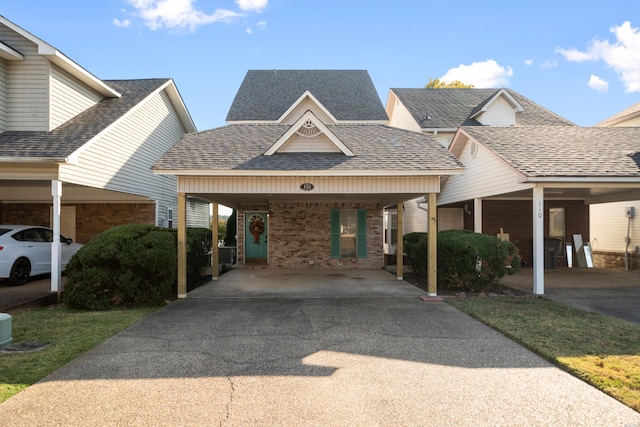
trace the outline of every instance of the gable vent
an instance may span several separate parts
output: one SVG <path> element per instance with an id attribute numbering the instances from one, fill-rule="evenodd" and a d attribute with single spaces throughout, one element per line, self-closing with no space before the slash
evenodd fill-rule
<path id="1" fill-rule="evenodd" d="M 312 120 L 306 120 L 302 125 L 297 131 L 296 133 L 301 136 L 305 137 L 310 138 L 320 135 L 322 132 L 315 124 Z"/>

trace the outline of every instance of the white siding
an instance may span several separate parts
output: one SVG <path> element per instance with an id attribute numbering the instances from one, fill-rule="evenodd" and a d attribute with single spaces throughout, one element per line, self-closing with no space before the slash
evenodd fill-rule
<path id="1" fill-rule="evenodd" d="M 177 206 L 176 180 L 174 176 L 151 174 L 151 165 L 181 137 L 185 130 L 166 93 L 163 92 L 147 100 L 137 109 L 96 141 L 79 155 L 79 165 L 61 165 L 61 179 L 66 182 L 149 197 L 158 202 L 159 222 L 166 217 L 166 208 Z"/>
<path id="2" fill-rule="evenodd" d="M 197 227 L 210 228 L 210 204 L 203 202 L 188 197 L 186 207 L 186 221 L 187 227 Z M 177 211 L 174 211 L 174 214 L 177 214 Z"/>
<path id="3" fill-rule="evenodd" d="M 340 150 L 322 134 L 312 137 L 304 137 L 296 134 L 283 146 L 277 151 L 283 153 L 308 152 L 340 152 Z"/>
<path id="4" fill-rule="evenodd" d="M 477 118 L 481 124 L 491 126 L 511 126 L 515 125 L 515 112 L 511 104 L 501 97 L 492 102 L 487 111 Z"/>
<path id="5" fill-rule="evenodd" d="M 47 59 L 37 54 L 37 46 L 31 42 L 4 26 L 0 26 L 0 38 L 3 42 L 24 55 L 24 61 L 7 61 L 7 118 L 6 131 L 49 131 L 49 82 L 50 64 Z"/>
<path id="6" fill-rule="evenodd" d="M 590 235 L 593 251 L 618 252 L 624 253 L 626 246 L 625 240 L 629 223 L 628 219 L 625 215 L 625 208 L 630 207 L 635 207 L 635 218 L 632 219 L 630 225 L 630 242 L 629 251 L 634 252 L 636 247 L 640 247 L 640 202 L 620 202 L 590 205 Z"/>
<path id="7" fill-rule="evenodd" d="M 50 129 L 54 129 L 97 103 L 102 99 L 102 96 L 91 89 L 87 87 L 67 73 L 57 67 L 52 66 L 51 79 L 50 125 Z"/>
<path id="8" fill-rule="evenodd" d="M 438 132 L 435 136 L 436 140 L 442 145 L 446 148 L 448 149 L 455 135 L 455 132 Z"/>
<path id="9" fill-rule="evenodd" d="M 6 61 L 0 58 L 0 132 L 4 132 L 6 130 L 7 112 L 7 68 Z"/>
<path id="10" fill-rule="evenodd" d="M 465 172 L 461 175 L 450 176 L 443 184 L 438 200 L 438 205 L 440 205 L 477 198 L 482 198 L 532 188 L 531 184 L 518 183 L 518 173 L 479 143 L 477 147 L 477 155 L 473 158 L 470 148 L 473 142 L 469 140 L 463 150 L 459 159 L 466 167 Z"/>
<path id="11" fill-rule="evenodd" d="M 407 234 L 413 232 L 427 232 L 427 215 L 428 211 L 426 202 L 424 202 L 424 197 L 421 197 L 404 202 L 404 221 L 403 234 Z"/>

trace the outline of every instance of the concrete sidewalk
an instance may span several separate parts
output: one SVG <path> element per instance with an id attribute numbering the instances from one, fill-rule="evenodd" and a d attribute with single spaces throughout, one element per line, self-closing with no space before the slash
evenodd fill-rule
<path id="1" fill-rule="evenodd" d="M 424 303 L 418 297 L 385 298 L 201 298 L 177 300 L 0 405 L 0 416 L 3 426 L 115 426 L 194 426 L 198 425 L 250 426 L 372 426 L 426 425 L 433 426 L 556 426 L 640 426 L 640 414 L 559 369 L 510 340 L 443 303 Z"/>

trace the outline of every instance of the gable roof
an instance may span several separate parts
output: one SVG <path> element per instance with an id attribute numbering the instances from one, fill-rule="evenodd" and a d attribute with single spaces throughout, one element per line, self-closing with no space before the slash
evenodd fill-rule
<path id="1" fill-rule="evenodd" d="M 596 126 L 610 126 L 622 121 L 628 120 L 632 118 L 640 115 L 640 102 L 639 102 L 604 120 L 596 124 Z"/>
<path id="2" fill-rule="evenodd" d="M 556 179 L 581 178 L 634 178 L 634 183 L 640 176 L 640 128 L 587 127 L 569 126 L 503 127 L 483 127 L 470 126 L 459 129 L 451 148 L 452 152 L 461 148 L 456 142 L 461 133 L 482 144 L 514 168 L 529 178 L 552 178 Z"/>
<path id="3" fill-rule="evenodd" d="M 373 175 L 441 175 L 449 173 L 462 173 L 464 166 L 432 136 L 377 124 L 351 124 L 326 126 L 329 130 L 353 152 L 353 157 L 340 153 L 276 153 L 268 156 L 262 155 L 291 128 L 286 125 L 262 124 L 231 124 L 223 127 L 197 133 L 186 134 L 155 163 L 153 171 L 186 175 L 255 175 L 256 170 L 265 175 L 283 175 L 302 172 L 317 175 L 349 175 L 354 176 Z"/>
<path id="4" fill-rule="evenodd" d="M 509 89 L 451 89 L 415 88 L 411 89 L 393 88 L 391 90 L 409 111 L 421 128 L 426 129 L 454 129 L 460 126 L 482 126 L 479 122 L 472 118 L 486 104 L 502 91 L 510 96 L 522 107 L 523 111 L 516 113 L 516 126 L 574 126 L 572 122 L 542 107 L 516 92 Z"/>
<path id="5" fill-rule="evenodd" d="M 123 95 L 117 98 L 106 98 L 50 132 L 15 132 L 9 131 L 0 134 L 0 161 L 38 161 L 65 162 L 77 150 L 122 117 L 154 92 L 173 84 L 171 79 L 146 79 L 142 80 L 110 80 L 103 81 Z M 186 109 L 182 117 L 183 123 L 188 131 L 194 131 L 195 127 L 184 121 L 187 116 Z"/>
<path id="6" fill-rule="evenodd" d="M 387 115 L 367 70 L 249 70 L 246 75 L 231 106 L 226 118 L 227 122 L 246 122 L 250 121 L 275 122 L 308 91 L 316 99 L 339 121 L 388 121 Z"/>

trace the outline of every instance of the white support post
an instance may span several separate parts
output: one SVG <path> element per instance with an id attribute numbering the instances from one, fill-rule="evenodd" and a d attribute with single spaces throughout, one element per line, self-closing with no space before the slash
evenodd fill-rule
<path id="1" fill-rule="evenodd" d="M 429 193 L 427 197 L 428 203 L 428 238 L 427 271 L 427 280 L 428 296 L 433 297 L 437 296 L 437 214 L 436 193 Z"/>
<path id="2" fill-rule="evenodd" d="M 482 207 L 482 202 L 483 200 L 479 198 L 475 198 L 477 199 L 474 199 L 474 209 L 473 213 L 474 217 L 474 232 L 477 233 L 482 233 L 483 226 L 482 221 L 482 214 L 483 216 Z"/>
<path id="3" fill-rule="evenodd" d="M 534 187 L 533 190 L 533 293 L 539 295 L 544 294 L 544 188 L 540 187 Z"/>
<path id="4" fill-rule="evenodd" d="M 219 227 L 218 223 L 219 207 L 218 203 L 212 203 L 212 216 L 211 223 L 212 237 L 211 258 L 212 280 L 217 280 L 219 276 L 219 254 L 218 239 Z"/>
<path id="5" fill-rule="evenodd" d="M 58 292 L 58 300 L 60 303 L 61 281 L 61 254 L 60 231 L 60 214 L 61 208 L 62 182 L 58 180 L 51 180 L 53 204 L 52 209 L 52 219 L 53 239 L 51 245 L 51 292 Z"/>
<path id="6" fill-rule="evenodd" d="M 177 253 L 178 258 L 177 281 L 178 286 L 177 297 L 180 299 L 187 297 L 187 248 L 186 235 L 187 231 L 186 214 L 186 193 L 178 192 L 178 232 L 177 230 L 178 243 Z"/>
<path id="7" fill-rule="evenodd" d="M 403 280 L 403 257 L 404 249 L 403 244 L 404 210 L 404 206 L 402 201 L 397 203 L 397 237 L 396 248 L 397 280 Z M 388 228 L 391 228 L 390 224 Z"/>

